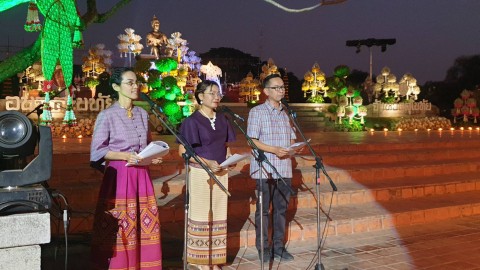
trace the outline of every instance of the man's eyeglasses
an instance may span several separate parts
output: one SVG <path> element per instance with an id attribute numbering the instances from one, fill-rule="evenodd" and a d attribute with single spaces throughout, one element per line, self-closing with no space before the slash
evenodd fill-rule
<path id="1" fill-rule="evenodd" d="M 142 86 L 142 83 L 140 82 L 135 82 L 130 81 L 126 82 L 121 82 L 131 87 L 135 86 L 133 85 L 140 87 Z"/>
<path id="2" fill-rule="evenodd" d="M 207 94 L 213 97 L 217 97 L 221 99 L 222 97 L 223 99 L 223 94 L 221 93 L 212 93 L 204 92 L 204 94 Z"/>
<path id="3" fill-rule="evenodd" d="M 281 92 L 285 91 L 285 86 L 281 85 L 283 86 L 274 86 L 264 87 L 267 88 L 272 89 L 276 91 L 277 92 Z"/>

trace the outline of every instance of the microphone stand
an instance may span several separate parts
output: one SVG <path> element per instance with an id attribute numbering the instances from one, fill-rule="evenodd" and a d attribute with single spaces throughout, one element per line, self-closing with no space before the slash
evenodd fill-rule
<path id="1" fill-rule="evenodd" d="M 186 151 L 182 154 L 185 164 L 185 196 L 184 211 L 185 209 L 184 218 L 184 235 L 183 258 L 183 269 L 187 270 L 187 246 L 188 236 L 187 232 L 188 224 L 189 202 L 189 172 L 190 158 L 194 158 L 194 159 L 207 173 L 226 194 L 230 197 L 231 195 L 224 185 L 219 181 L 211 170 L 196 154 L 192 147 L 183 136 L 176 131 L 175 132 L 169 124 L 162 118 L 155 108 L 159 109 L 156 104 L 146 96 L 145 97 L 147 100 L 151 107 L 151 111 L 162 124 L 173 135 L 174 135 L 178 142 L 183 145 Z"/>
<path id="2" fill-rule="evenodd" d="M 326 171 L 322 161 L 322 157 L 318 156 L 311 146 L 309 142 L 300 128 L 296 118 L 296 113 L 287 105 L 289 104 L 284 104 L 284 106 L 287 110 L 290 117 L 295 127 L 299 132 L 303 140 L 306 144 L 310 152 L 315 159 L 315 166 L 314 164 L 316 179 L 316 193 L 317 201 L 316 199 L 317 221 L 317 246 L 318 258 L 317 263 L 315 266 L 315 270 L 323 270 L 325 269 L 321 261 L 321 248 L 322 240 L 321 228 L 320 211 L 322 211 L 325 215 L 328 220 L 332 221 L 331 217 L 321 208 L 320 203 L 320 193 L 319 189 L 320 183 L 320 169 L 323 173 L 328 179 L 333 191 L 337 191 L 337 188 L 333 181 Z"/>
<path id="3" fill-rule="evenodd" d="M 293 189 L 287 185 L 285 181 L 274 166 L 271 164 L 265 155 L 263 150 L 260 150 L 250 137 L 236 120 L 236 117 L 232 117 L 233 122 L 245 137 L 249 146 L 253 149 L 255 159 L 257 162 L 260 169 L 259 186 L 257 191 L 258 195 L 259 204 L 260 212 L 260 252 L 261 270 L 265 269 L 264 268 L 264 250 L 263 217 L 263 185 L 262 176 L 263 174 L 262 163 L 265 162 L 283 182 L 290 190 L 291 193 L 293 193 Z"/>

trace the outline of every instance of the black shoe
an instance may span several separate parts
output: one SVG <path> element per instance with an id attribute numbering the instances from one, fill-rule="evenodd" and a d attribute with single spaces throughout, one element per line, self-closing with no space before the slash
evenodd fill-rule
<path id="1" fill-rule="evenodd" d="M 263 254 L 263 263 L 269 263 L 271 259 L 271 252 L 269 248 L 265 248 Z M 259 261 L 261 258 L 261 254 L 260 249 L 258 252 L 259 256 Z"/>
<path id="2" fill-rule="evenodd" d="M 282 261 L 284 262 L 293 261 L 294 259 L 293 255 L 292 255 L 284 248 L 278 251 L 274 251 L 274 260 L 277 261 Z"/>

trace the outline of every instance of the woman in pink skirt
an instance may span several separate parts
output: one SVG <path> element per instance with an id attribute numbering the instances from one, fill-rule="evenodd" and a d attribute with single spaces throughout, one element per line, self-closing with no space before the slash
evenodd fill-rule
<path id="1" fill-rule="evenodd" d="M 94 269 L 162 269 L 162 257 L 158 211 L 152 183 L 147 166 L 136 166 L 141 158 L 136 154 L 146 147 L 150 140 L 147 112 L 141 108 L 134 106 L 132 101 L 138 98 L 138 85 L 137 78 L 134 72 L 127 68 L 119 68 L 114 70 L 110 79 L 111 86 L 118 94 L 118 101 L 108 108 L 99 113 L 96 122 L 91 147 L 91 162 L 93 167 L 105 163 L 103 182 L 100 191 L 95 217 L 91 256 Z M 156 159 L 151 163 L 158 163 L 162 160 Z"/>

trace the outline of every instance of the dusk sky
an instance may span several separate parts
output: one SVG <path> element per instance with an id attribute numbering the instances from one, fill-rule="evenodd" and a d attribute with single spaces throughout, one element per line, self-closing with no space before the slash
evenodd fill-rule
<path id="1" fill-rule="evenodd" d="M 122 34 L 127 27 L 133 28 L 143 39 L 150 28 L 151 19 L 154 14 L 161 20 L 161 31 L 169 35 L 173 32 L 181 32 L 190 49 L 200 54 L 216 47 L 232 47 L 265 60 L 272 58 L 279 67 L 284 67 L 300 78 L 316 61 L 327 75 L 331 75 L 334 67 L 341 64 L 367 72 L 369 68 L 369 55 L 367 47 L 362 47 L 360 53 L 355 53 L 356 49 L 345 45 L 346 40 L 395 38 L 397 42 L 382 54 L 379 47 L 373 47 L 373 73 L 378 74 L 383 66 L 388 66 L 398 78 L 409 71 L 421 83 L 443 80 L 447 70 L 458 56 L 480 54 L 480 1 L 476 0 L 350 0 L 338 5 L 320 7 L 312 11 L 301 13 L 288 13 L 260 0 L 134 0 L 104 24 L 92 25 L 84 32 L 86 48 L 98 43 L 103 43 L 114 52 L 115 65 L 128 65 L 125 59 L 120 58 L 116 46 L 118 42 L 117 35 Z M 0 44 L 3 58 L 8 36 L 11 46 L 27 46 L 38 34 L 25 32 L 23 28 L 28 6 L 24 4 L 0 14 Z M 279 3 L 292 8 L 301 8 L 319 3 L 312 0 L 283 0 Z M 118 1 L 112 0 L 97 0 L 102 11 Z M 86 0 L 77 0 L 83 15 Z M 150 52 L 145 48 L 143 53 Z"/>

